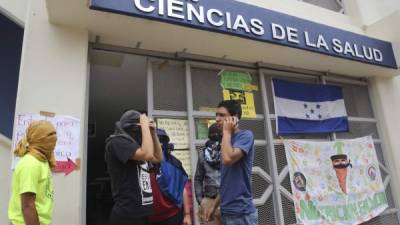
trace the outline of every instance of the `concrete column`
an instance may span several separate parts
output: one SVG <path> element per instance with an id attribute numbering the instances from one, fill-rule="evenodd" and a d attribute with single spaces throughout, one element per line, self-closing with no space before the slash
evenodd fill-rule
<path id="1" fill-rule="evenodd" d="M 31 0 L 20 0 L 16 1 L 12 0 L 0 0 L 0 13 L 6 16 L 12 20 L 16 23 L 23 27 L 25 22 L 27 12 L 28 2 Z"/>
<path id="2" fill-rule="evenodd" d="M 377 118 L 379 127 L 380 135 L 384 145 L 384 157 L 392 178 L 392 182 L 391 186 L 393 195 L 397 207 L 400 207 L 400 195 L 396 194 L 400 192 L 400 163 L 400 140 L 399 135 L 400 125 L 400 121 L 399 117 L 400 113 L 400 77 L 398 76 L 390 78 L 380 78 L 380 76 L 370 79 L 370 89 L 376 118 Z"/>
<path id="3" fill-rule="evenodd" d="M 31 0 L 26 19 L 17 99 L 16 106 L 16 115 L 23 113 L 37 114 L 41 111 L 47 111 L 62 115 L 71 115 L 81 119 L 81 146 L 79 150 L 82 161 L 81 167 L 86 168 L 86 159 L 82 157 L 86 151 L 85 130 L 87 121 L 86 102 L 88 75 L 88 31 L 49 24 L 45 0 Z M 72 172 L 68 177 L 63 174 L 53 174 L 55 189 L 55 206 L 53 216 L 53 224 L 61 225 L 82 224 L 86 213 L 85 203 L 86 189 L 86 174 L 81 170 Z M 8 201 L 0 203 L 2 209 Z M 11 177 L 12 172 L 8 170 Z"/>
<path id="4" fill-rule="evenodd" d="M 5 175 L 9 170 L 10 172 L 11 163 L 10 159 L 11 153 L 10 155 L 11 149 L 11 140 L 8 138 L 0 134 L 0 171 L 2 171 L 0 177 L 0 184 L 2 184 L 1 190 L 0 193 L 0 224 L 8 224 L 7 215 L 8 204 L 10 193 L 10 176 Z"/>

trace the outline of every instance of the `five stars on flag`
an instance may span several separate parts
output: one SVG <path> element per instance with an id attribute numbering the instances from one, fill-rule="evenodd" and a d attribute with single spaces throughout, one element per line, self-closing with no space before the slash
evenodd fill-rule
<path id="1" fill-rule="evenodd" d="M 320 111 L 322 106 L 320 104 L 316 104 L 314 108 L 313 105 L 307 104 L 309 103 L 304 103 L 303 106 L 305 110 L 305 117 L 308 119 L 312 118 L 321 120 L 324 117 L 321 115 L 321 111 Z M 315 116 L 312 116 L 313 115 Z"/>

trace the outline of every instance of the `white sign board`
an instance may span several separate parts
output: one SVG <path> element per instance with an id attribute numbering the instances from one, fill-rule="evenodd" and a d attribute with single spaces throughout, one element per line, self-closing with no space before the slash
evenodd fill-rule
<path id="1" fill-rule="evenodd" d="M 52 123 L 56 129 L 57 133 L 57 141 L 55 149 L 55 155 L 56 161 L 66 161 L 70 158 L 74 162 L 79 156 L 80 132 L 80 119 L 72 116 L 57 115 L 53 117 L 48 117 L 40 115 L 34 114 L 22 114 L 17 116 L 16 123 L 13 136 L 13 140 L 12 145 L 14 150 L 19 141 L 24 137 L 27 128 L 32 121 L 46 120 Z M 13 169 L 17 161 L 16 158 L 13 162 Z"/>
<path id="2" fill-rule="evenodd" d="M 190 178 L 192 175 L 191 162 L 190 151 L 188 150 L 173 150 L 171 154 L 173 155 L 182 162 L 182 165 L 186 172 L 189 176 Z"/>
<path id="3" fill-rule="evenodd" d="M 170 139 L 170 142 L 174 144 L 174 148 L 182 150 L 183 149 L 189 149 L 189 131 L 188 122 L 187 120 L 177 119 L 157 119 L 157 127 L 165 130 Z"/>

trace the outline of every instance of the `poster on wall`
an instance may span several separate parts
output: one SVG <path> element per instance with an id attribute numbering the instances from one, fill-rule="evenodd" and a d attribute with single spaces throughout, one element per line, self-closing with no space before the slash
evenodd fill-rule
<path id="1" fill-rule="evenodd" d="M 297 140 L 285 140 L 284 143 L 289 170 L 297 223 L 307 225 L 327 224 L 346 225 L 353 225 L 360 224 L 377 216 L 385 210 L 388 206 L 386 198 L 385 191 L 381 176 L 378 162 L 372 138 L 371 136 L 350 140 L 327 142 L 317 142 Z"/>
<path id="2" fill-rule="evenodd" d="M 196 120 L 196 138 L 200 140 L 204 140 L 208 139 L 208 135 L 209 127 L 217 121 L 210 119 L 203 119 L 201 120 Z"/>
<path id="3" fill-rule="evenodd" d="M 258 89 L 257 85 L 253 85 L 252 83 L 252 79 L 250 74 L 246 72 L 242 72 L 230 71 L 222 70 L 218 75 L 222 76 L 221 77 L 221 87 L 224 89 L 242 91 L 250 92 L 255 91 L 259 90 Z"/>
<path id="4" fill-rule="evenodd" d="M 252 92 L 258 90 L 258 86 L 252 84 L 252 79 L 251 75 L 247 72 L 234 71 L 230 71 L 222 70 L 217 74 L 221 77 L 220 84 L 223 89 L 223 100 L 239 100 L 241 104 L 242 110 L 242 118 L 256 118 L 256 113 L 254 101 L 254 96 Z"/>
<path id="5" fill-rule="evenodd" d="M 189 139 L 189 132 L 188 121 L 185 119 L 163 119 L 159 118 L 157 121 L 157 127 L 165 130 L 170 139 L 170 142 L 174 144 L 174 151 L 172 151 L 172 155 L 173 155 L 182 162 L 182 164 L 189 177 L 191 177 L 191 163 Z"/>
<path id="6" fill-rule="evenodd" d="M 190 151 L 188 150 L 175 150 L 170 153 L 182 162 L 182 165 L 189 177 L 190 179 L 192 176 L 191 162 Z"/>
<path id="7" fill-rule="evenodd" d="M 191 157 L 190 153 L 189 132 L 188 120 L 184 119 L 175 119 L 159 118 L 155 121 L 157 122 L 157 127 L 165 130 L 170 139 L 170 143 L 174 144 L 174 149 L 171 154 L 181 161 L 183 167 L 189 177 L 189 181 L 187 183 L 185 187 L 189 196 L 190 206 L 191 211 L 193 211 L 193 204 L 192 200 L 193 191 L 191 183 L 192 176 Z"/>
<path id="8" fill-rule="evenodd" d="M 256 112 L 254 102 L 254 98 L 253 93 L 249 92 L 241 91 L 228 90 L 224 89 L 223 92 L 223 99 L 226 100 L 237 100 L 241 103 L 242 111 L 242 118 L 256 118 Z"/>
<path id="9" fill-rule="evenodd" d="M 157 119 L 157 127 L 165 130 L 170 138 L 170 142 L 174 144 L 175 149 L 189 149 L 189 132 L 188 121 L 185 119 Z"/>
<path id="10" fill-rule="evenodd" d="M 14 150 L 18 142 L 24 137 L 26 129 L 32 121 L 45 120 L 51 122 L 57 130 L 57 141 L 54 153 L 57 163 L 57 168 L 55 168 L 55 172 L 68 172 L 66 170 L 74 169 L 75 167 L 72 168 L 72 163 L 76 162 L 79 156 L 80 138 L 80 119 L 76 117 L 61 115 L 56 115 L 52 117 L 36 114 L 21 114 L 17 116 L 16 121 L 13 138 L 12 145 Z M 12 164 L 12 169 L 15 168 L 16 163 L 18 162 L 18 158 L 15 157 Z"/>

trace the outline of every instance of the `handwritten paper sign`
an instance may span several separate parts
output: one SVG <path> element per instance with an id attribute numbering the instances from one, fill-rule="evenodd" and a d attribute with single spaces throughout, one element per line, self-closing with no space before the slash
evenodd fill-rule
<path id="1" fill-rule="evenodd" d="M 30 123 L 34 121 L 45 120 L 51 122 L 57 130 L 57 141 L 54 154 L 55 154 L 56 161 L 68 161 L 68 159 L 75 161 L 79 156 L 80 132 L 80 119 L 71 116 L 57 115 L 53 117 L 48 117 L 40 115 L 34 114 L 22 114 L 17 116 L 16 121 L 16 125 L 14 131 L 13 140 L 12 145 L 14 150 L 19 141 L 24 137 L 26 130 Z M 14 167 L 18 159 L 13 160 L 13 169 Z"/>
<path id="2" fill-rule="evenodd" d="M 182 165 L 189 177 L 192 177 L 191 161 L 190 152 L 189 150 L 173 150 L 171 154 L 173 155 L 182 162 Z"/>
<path id="3" fill-rule="evenodd" d="M 170 142 L 174 144 L 174 148 L 177 149 L 189 149 L 189 134 L 188 121 L 185 119 L 157 119 L 157 127 L 165 130 L 170 139 Z"/>

